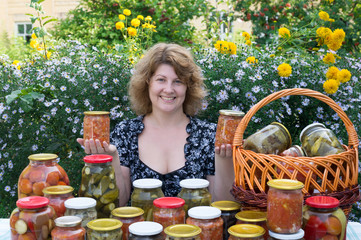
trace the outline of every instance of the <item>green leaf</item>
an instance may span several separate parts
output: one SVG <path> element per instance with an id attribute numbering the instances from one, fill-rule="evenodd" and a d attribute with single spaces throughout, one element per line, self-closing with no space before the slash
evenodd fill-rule
<path id="1" fill-rule="evenodd" d="M 27 95 L 30 95 L 32 99 L 40 99 L 44 97 L 45 97 L 45 95 L 41 93 L 35 92 L 31 92 Z"/>
<path id="2" fill-rule="evenodd" d="M 14 100 L 18 98 L 18 96 L 21 92 L 21 90 L 16 90 L 12 92 L 11 93 L 11 94 L 6 96 L 6 103 L 9 104 L 14 101 Z"/>
<path id="3" fill-rule="evenodd" d="M 57 19 L 53 18 L 54 19 L 50 19 L 46 21 L 43 25 L 45 25 L 51 22 L 58 21 Z"/>
<path id="4" fill-rule="evenodd" d="M 30 19 L 33 25 L 35 23 L 38 18 L 39 17 L 30 17 Z"/>

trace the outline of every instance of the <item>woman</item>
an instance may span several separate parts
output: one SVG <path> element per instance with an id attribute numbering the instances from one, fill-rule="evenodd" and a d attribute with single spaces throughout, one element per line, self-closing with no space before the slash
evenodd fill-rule
<path id="1" fill-rule="evenodd" d="M 193 117 L 201 107 L 202 101 L 206 93 L 200 68 L 196 65 L 190 52 L 179 45 L 160 43 L 152 47 L 138 63 L 135 68 L 135 72 L 129 84 L 129 95 L 132 109 L 138 114 L 137 118 L 123 121 L 116 125 L 111 135 L 111 144 L 103 143 L 104 149 L 98 140 L 88 140 L 78 139 L 79 144 L 84 145 L 86 154 L 108 154 L 113 156 L 113 166 L 116 172 L 117 185 L 121 193 L 119 197 L 121 207 L 126 204 L 130 198 L 133 180 L 143 178 L 157 178 L 163 181 L 163 190 L 166 196 L 176 196 L 180 190 L 179 181 L 188 178 L 207 178 L 210 183 L 209 189 L 214 201 L 219 200 L 233 199 L 230 191 L 234 178 L 231 145 L 214 148 L 216 125 Z"/>

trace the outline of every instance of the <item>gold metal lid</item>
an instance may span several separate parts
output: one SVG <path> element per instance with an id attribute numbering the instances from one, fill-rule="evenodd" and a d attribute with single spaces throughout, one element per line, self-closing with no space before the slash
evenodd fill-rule
<path id="1" fill-rule="evenodd" d="M 283 190 L 291 190 L 302 189 L 304 186 L 305 185 L 301 182 L 296 180 L 286 179 L 275 179 L 268 181 L 267 184 L 270 187 Z"/>
<path id="2" fill-rule="evenodd" d="M 241 208 L 241 204 L 237 202 L 233 201 L 217 201 L 212 203 L 211 202 L 211 206 L 220 209 L 222 211 L 230 211 L 239 210 Z"/>
<path id="3" fill-rule="evenodd" d="M 36 161 L 41 161 L 52 160 L 58 158 L 58 155 L 50 153 L 39 153 L 37 154 L 33 154 L 29 156 L 28 157 L 29 160 Z"/>
<path id="4" fill-rule="evenodd" d="M 98 231 L 110 231 L 121 228 L 123 224 L 122 222 L 116 219 L 110 218 L 99 218 L 101 219 L 96 219 L 91 221 L 87 223 L 87 227 L 93 230 Z"/>
<path id="5" fill-rule="evenodd" d="M 85 110 L 84 115 L 106 115 L 111 113 L 107 111 L 106 111 L 86 111 Z"/>
<path id="6" fill-rule="evenodd" d="M 169 226 L 168 227 L 164 229 L 164 231 L 168 236 L 177 237 L 193 237 L 199 235 L 201 232 L 201 228 L 200 228 L 197 226 L 189 224 L 177 224 Z"/>
<path id="7" fill-rule="evenodd" d="M 144 214 L 144 210 L 140 208 L 136 207 L 119 207 L 113 210 L 112 209 L 111 215 L 116 217 L 125 218 L 131 218 L 140 216 Z"/>
<path id="8" fill-rule="evenodd" d="M 265 212 L 259 211 L 245 210 L 247 211 L 242 211 L 237 213 L 235 216 L 238 220 L 249 222 L 259 222 L 266 221 L 267 217 L 267 213 Z"/>
<path id="9" fill-rule="evenodd" d="M 70 186 L 64 185 L 57 185 L 55 186 L 50 186 L 43 189 L 43 193 L 46 194 L 54 195 L 65 194 L 73 192 L 74 188 Z"/>
<path id="10" fill-rule="evenodd" d="M 287 128 L 282 124 L 278 122 L 272 122 L 271 125 L 277 125 L 279 126 L 285 131 L 289 138 L 289 143 L 287 147 L 288 148 L 292 146 L 292 138 Z"/>
<path id="11" fill-rule="evenodd" d="M 240 117 L 245 115 L 244 112 L 240 111 L 232 110 L 221 109 L 223 110 L 219 110 L 219 114 L 223 115 L 232 116 L 238 116 Z"/>
<path id="12" fill-rule="evenodd" d="M 265 233 L 265 229 L 262 227 L 257 225 L 249 224 L 238 224 L 232 226 L 228 229 L 228 233 L 233 236 L 237 237 L 248 238 L 253 238 L 263 236 Z"/>

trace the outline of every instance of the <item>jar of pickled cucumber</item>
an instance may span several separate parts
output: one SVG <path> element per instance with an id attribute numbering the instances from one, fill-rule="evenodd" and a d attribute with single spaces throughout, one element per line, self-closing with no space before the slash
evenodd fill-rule
<path id="1" fill-rule="evenodd" d="M 93 220 L 97 219 L 96 202 L 96 200 L 92 198 L 86 197 L 75 197 L 77 198 L 72 198 L 65 201 L 64 205 L 66 209 L 65 214 L 65 216 L 77 216 L 81 218 L 82 220 L 81 226 L 85 228 L 87 228 L 87 223 Z"/>
<path id="2" fill-rule="evenodd" d="M 300 139 L 302 146 L 306 153 L 310 157 L 321 156 L 325 156 L 329 155 L 336 154 L 343 152 L 344 150 L 341 144 L 335 135 L 332 130 L 326 128 L 323 124 L 319 123 L 314 123 L 305 127 L 302 131 L 300 135 Z"/>
<path id="3" fill-rule="evenodd" d="M 116 219 L 110 218 L 99 218 L 101 219 L 96 219 L 89 222 L 87 224 L 88 229 L 87 230 L 87 240 L 109 240 L 122 239 L 122 222 Z"/>
<path id="4" fill-rule="evenodd" d="M 304 184 L 296 180 L 284 179 L 275 179 L 267 182 L 269 189 L 267 196 L 267 223 L 268 229 L 274 232 L 279 233 L 296 233 L 302 226 L 302 216 L 303 198 L 302 189 L 304 186 Z"/>
<path id="5" fill-rule="evenodd" d="M 164 197 L 164 194 L 161 188 L 162 187 L 162 183 L 163 182 L 158 179 L 144 178 L 146 179 L 140 179 L 133 181 L 133 187 L 134 189 L 131 195 L 131 206 L 138 207 L 144 210 L 144 219 L 147 221 L 153 221 L 153 201 L 158 198 L 163 197 Z"/>
<path id="6" fill-rule="evenodd" d="M 153 221 L 159 223 L 163 226 L 163 230 L 164 229 L 169 226 L 176 224 L 184 224 L 185 222 L 185 215 L 184 206 L 185 202 L 183 199 L 176 197 L 160 197 L 162 198 L 158 198 L 153 201 L 154 208 L 153 213 Z"/>
<path id="7" fill-rule="evenodd" d="M 198 226 L 186 224 L 175 224 L 177 225 L 172 225 L 167 227 L 164 231 L 166 235 L 166 240 L 201 240 L 200 236 L 201 230 Z"/>
<path id="8" fill-rule="evenodd" d="M 265 231 L 261 226 L 250 224 L 238 224 L 230 227 L 228 230 L 230 237 L 227 239 L 232 240 L 263 240 Z"/>
<path id="9" fill-rule="evenodd" d="M 301 228 L 298 232 L 291 234 L 287 234 L 275 233 L 271 231 L 269 231 L 269 236 L 270 236 L 269 240 L 304 240 L 304 232 Z"/>
<path id="10" fill-rule="evenodd" d="M 235 225 L 237 220 L 235 216 L 239 212 L 241 207 L 240 203 L 233 201 L 216 201 L 211 204 L 212 207 L 215 207 L 221 210 L 221 217 L 223 220 L 223 239 L 228 239 L 229 235 L 228 232 L 228 228 L 233 225 Z"/>
<path id="11" fill-rule="evenodd" d="M 220 110 L 219 113 L 220 114 L 218 120 L 216 133 L 215 142 L 215 147 L 219 147 L 223 144 L 233 144 L 233 140 L 235 132 L 244 115 L 244 113 L 240 111 L 230 110 Z"/>
<path id="12" fill-rule="evenodd" d="M 128 240 L 164 240 L 164 236 L 162 235 L 163 229 L 162 225 L 158 223 L 150 221 L 142 221 L 144 222 L 140 222 L 132 223 L 129 227 L 129 236 Z"/>
<path id="13" fill-rule="evenodd" d="M 96 199 L 97 205 L 96 203 L 97 217 L 100 218 L 107 218 L 111 216 L 111 211 L 117 207 L 119 203 L 118 197 L 119 191 L 116 185 L 116 181 L 114 169 L 111 164 L 113 158 L 109 155 L 89 155 L 84 157 L 85 165 L 82 170 L 81 186 L 80 184 L 79 195 L 81 197 L 88 197 Z"/>
<path id="14" fill-rule="evenodd" d="M 44 197 L 46 197 L 50 200 L 49 205 L 55 210 L 57 217 L 61 217 L 65 215 L 64 214 L 66 210 L 64 203 L 67 199 L 73 198 L 72 192 L 74 191 L 73 187 L 65 185 L 59 185 L 55 186 L 50 186 L 43 189 Z"/>
<path id="15" fill-rule="evenodd" d="M 182 188 L 178 195 L 178 197 L 179 197 L 185 200 L 185 203 L 184 208 L 186 213 L 186 217 L 188 217 L 188 210 L 193 207 L 200 206 L 210 206 L 212 199 L 212 197 L 208 190 L 209 182 L 209 181 L 205 179 L 193 178 L 191 179 L 187 179 L 181 180 L 179 184 Z"/>
<path id="16" fill-rule="evenodd" d="M 266 223 L 267 219 L 267 212 L 258 211 L 254 210 L 245 210 L 240 212 L 239 211 L 236 215 L 237 222 L 235 223 L 237 224 L 249 224 L 261 226 L 265 231 L 264 236 L 264 240 L 267 240 L 268 238 L 268 228 Z"/>
<path id="17" fill-rule="evenodd" d="M 74 216 L 63 216 L 55 219 L 55 223 L 56 227 L 51 231 L 52 240 L 84 240 L 86 235 L 86 231 L 85 228 L 81 227 L 81 223 L 82 219 L 80 217 Z"/>
<path id="18" fill-rule="evenodd" d="M 122 227 L 123 235 L 123 240 L 127 240 L 129 235 L 129 225 L 136 222 L 144 221 L 144 217 L 143 216 L 144 212 L 141 208 L 135 207 L 129 207 L 125 206 L 127 207 L 120 207 L 115 209 L 111 212 L 112 218 L 118 219 L 119 220 L 123 223 Z"/>
<path id="19" fill-rule="evenodd" d="M 30 155 L 28 158 L 30 160 L 29 164 L 22 172 L 19 177 L 18 186 L 18 199 L 28 196 L 43 196 L 43 190 L 45 187 L 57 185 L 69 185 L 69 179 L 66 172 L 64 170 L 57 162 L 58 157 L 56 154 L 42 153 Z"/>
<path id="20" fill-rule="evenodd" d="M 305 233 L 304 239 L 327 239 L 344 240 L 346 236 L 346 228 L 347 220 L 343 211 L 339 207 L 339 200 L 335 198 L 327 196 L 313 196 L 306 199 L 305 203 L 306 205 L 304 210 L 303 221 L 303 229 Z"/>
<path id="21" fill-rule="evenodd" d="M 97 139 L 99 140 L 102 145 L 105 140 L 109 145 L 110 139 L 110 123 L 109 112 L 105 111 L 86 111 L 85 113 L 84 111 L 83 130 L 83 136 L 84 140 Z"/>

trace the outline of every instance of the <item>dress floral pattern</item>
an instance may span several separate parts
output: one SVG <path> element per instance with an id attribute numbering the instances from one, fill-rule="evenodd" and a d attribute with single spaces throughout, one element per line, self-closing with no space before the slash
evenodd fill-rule
<path id="1" fill-rule="evenodd" d="M 182 168 L 166 174 L 161 174 L 144 164 L 139 158 L 138 141 L 138 137 L 144 128 L 143 120 L 144 116 L 139 116 L 136 118 L 123 121 L 117 124 L 111 134 L 111 143 L 116 146 L 120 157 L 120 164 L 129 168 L 130 172 L 131 182 L 138 179 L 145 178 L 155 178 L 160 180 L 163 182 L 162 189 L 166 197 L 167 196 L 177 196 L 181 189 L 179 182 L 184 179 L 191 178 L 201 178 L 205 179 L 207 175 L 214 175 L 215 171 L 214 152 L 214 145 L 216 129 L 216 124 L 207 122 L 193 117 L 189 117 L 191 122 L 187 125 L 186 130 L 189 135 L 187 138 L 187 142 L 184 147 L 184 152 L 186 161 L 184 166 Z"/>

